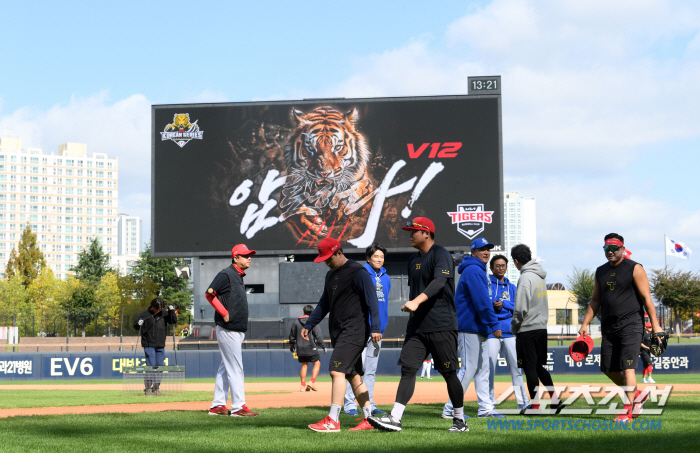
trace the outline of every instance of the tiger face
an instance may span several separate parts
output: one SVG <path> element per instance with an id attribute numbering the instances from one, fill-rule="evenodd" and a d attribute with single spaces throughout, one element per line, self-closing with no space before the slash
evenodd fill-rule
<path id="1" fill-rule="evenodd" d="M 344 114 L 330 106 L 321 106 L 308 113 L 292 109 L 291 116 L 297 127 L 284 148 L 284 157 L 287 174 L 280 204 L 284 217 L 301 215 L 301 230 L 308 229 L 324 237 L 329 230 L 325 224 L 326 217 L 333 216 L 338 218 L 352 214 L 367 203 L 373 194 L 370 182 L 367 176 L 367 164 L 370 155 L 365 137 L 355 129 L 359 116 L 356 108 Z"/>
<path id="2" fill-rule="evenodd" d="M 320 107 L 307 114 L 293 108 L 292 115 L 297 124 L 296 130 L 285 148 L 285 160 L 288 167 L 298 174 L 303 174 L 305 179 L 312 180 L 319 186 L 352 183 L 364 174 L 369 153 L 364 137 L 356 131 L 355 126 L 359 116 L 356 109 L 344 114 L 330 107 Z"/>
<path id="3" fill-rule="evenodd" d="M 166 131 L 171 130 L 176 130 L 183 131 L 192 127 L 189 118 L 189 114 L 175 114 L 174 119 L 172 124 L 168 124 L 165 129 Z"/>

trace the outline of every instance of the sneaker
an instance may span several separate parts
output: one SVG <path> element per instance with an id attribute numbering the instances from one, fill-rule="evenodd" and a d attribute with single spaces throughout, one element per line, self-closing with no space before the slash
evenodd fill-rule
<path id="1" fill-rule="evenodd" d="M 648 378 L 644 377 L 643 376 L 642 383 L 647 383 L 647 379 Z"/>
<path id="2" fill-rule="evenodd" d="M 434 378 L 430 377 L 427 377 L 427 379 L 431 380 Z"/>
<path id="3" fill-rule="evenodd" d="M 540 410 L 540 405 L 538 404 L 529 404 L 521 411 L 520 415 L 540 415 L 539 408 Z"/>
<path id="4" fill-rule="evenodd" d="M 362 420 L 361 421 L 356 427 L 348 429 L 351 431 L 372 430 L 375 429 L 368 423 L 367 419 L 363 418 L 359 418 L 354 421 Z"/>
<path id="5" fill-rule="evenodd" d="M 144 390 L 144 395 L 147 396 L 152 396 L 152 392 L 150 388 L 148 388 Z"/>
<path id="6" fill-rule="evenodd" d="M 390 414 L 382 416 L 378 417 L 371 416 L 367 419 L 371 426 L 377 429 L 382 431 L 397 432 L 401 431 L 401 421 L 395 421 Z"/>
<path id="7" fill-rule="evenodd" d="M 655 384 L 655 381 L 654 380 L 651 376 L 647 378 L 647 383 Z"/>
<path id="8" fill-rule="evenodd" d="M 451 411 L 449 412 L 444 412 L 441 414 L 441 418 L 446 419 L 450 419 L 451 421 L 454 417 L 454 413 Z"/>
<path id="9" fill-rule="evenodd" d="M 380 410 L 376 408 L 375 407 L 372 411 L 372 415 L 384 415 L 387 413 L 384 411 Z"/>
<path id="10" fill-rule="evenodd" d="M 649 396 L 649 392 L 637 390 L 633 404 L 633 408 L 630 412 L 630 418 L 637 418 L 642 412 L 643 407 L 644 403 L 648 400 Z"/>
<path id="11" fill-rule="evenodd" d="M 626 423 L 632 419 L 631 413 L 632 411 L 632 407 L 634 407 L 630 404 L 631 405 L 625 405 L 623 410 L 624 411 L 619 414 L 615 420 L 615 422 L 621 422 Z"/>
<path id="12" fill-rule="evenodd" d="M 228 410 L 226 406 L 218 406 L 210 408 L 210 409 L 208 413 L 210 415 L 226 415 L 226 416 L 230 415 L 230 411 Z"/>
<path id="13" fill-rule="evenodd" d="M 163 396 L 163 392 L 162 394 L 158 389 L 153 389 L 152 391 L 152 395 L 157 396 Z"/>
<path id="14" fill-rule="evenodd" d="M 487 418 L 485 417 L 494 418 L 501 418 L 505 417 L 504 415 L 496 413 L 497 412 L 487 412 L 489 413 L 479 414 L 478 417 L 481 418 Z"/>
<path id="15" fill-rule="evenodd" d="M 421 375 L 420 379 L 424 379 L 423 375 L 422 377 Z"/>
<path id="16" fill-rule="evenodd" d="M 257 416 L 260 414 L 258 412 L 254 412 L 249 410 L 245 404 L 244 404 L 241 409 L 235 412 L 231 412 L 229 416 L 236 417 L 252 417 Z"/>
<path id="17" fill-rule="evenodd" d="M 304 392 L 309 390 L 307 385 L 301 385 L 300 388 L 300 392 Z"/>
<path id="18" fill-rule="evenodd" d="M 306 391 L 317 391 L 317 389 L 314 383 L 308 383 L 307 386 Z"/>
<path id="19" fill-rule="evenodd" d="M 328 416 L 317 423 L 308 425 L 310 429 L 317 432 L 330 433 L 340 433 L 340 421 L 336 422 L 329 416 Z"/>
<path id="20" fill-rule="evenodd" d="M 359 415 L 358 411 L 355 409 L 351 409 L 349 410 L 345 410 L 345 414 L 348 415 Z"/>
<path id="21" fill-rule="evenodd" d="M 469 429 L 467 423 L 463 420 L 458 418 L 454 418 L 452 427 L 446 431 L 451 433 L 456 432 L 469 432 Z"/>

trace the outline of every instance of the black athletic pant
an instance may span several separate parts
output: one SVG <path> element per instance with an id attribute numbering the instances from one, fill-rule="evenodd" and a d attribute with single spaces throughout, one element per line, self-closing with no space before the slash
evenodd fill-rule
<path id="1" fill-rule="evenodd" d="M 419 369 L 402 367 L 402 374 L 397 393 L 396 402 L 405 406 L 408 404 L 415 390 L 416 375 Z M 448 394 L 455 408 L 463 407 L 463 399 L 464 395 L 462 390 L 462 386 L 457 376 L 457 372 L 453 370 L 449 371 L 439 371 L 446 381 Z"/>
<path id="2" fill-rule="evenodd" d="M 540 382 L 548 388 L 553 388 L 553 382 L 550 373 L 542 365 L 537 365 L 539 366 L 523 368 L 526 377 L 529 394 L 531 400 L 535 398 L 537 394 L 536 388 Z M 551 397 L 553 392 L 549 392 Z"/>

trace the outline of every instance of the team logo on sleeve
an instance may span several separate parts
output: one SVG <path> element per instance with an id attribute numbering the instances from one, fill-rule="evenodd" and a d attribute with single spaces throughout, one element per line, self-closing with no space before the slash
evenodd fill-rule
<path id="1" fill-rule="evenodd" d="M 471 240 L 485 230 L 485 224 L 491 224 L 494 211 L 484 211 L 484 204 L 458 204 L 456 211 L 447 213 L 451 218 L 453 226 L 456 223 L 458 232 Z"/>
<path id="2" fill-rule="evenodd" d="M 173 123 L 166 125 L 163 132 L 161 132 L 162 141 L 172 140 L 175 143 L 182 148 L 190 141 L 194 139 L 203 139 L 203 131 L 200 130 L 197 124 L 198 120 L 193 123 L 190 122 L 189 113 L 178 114 L 177 112 L 174 116 Z"/>

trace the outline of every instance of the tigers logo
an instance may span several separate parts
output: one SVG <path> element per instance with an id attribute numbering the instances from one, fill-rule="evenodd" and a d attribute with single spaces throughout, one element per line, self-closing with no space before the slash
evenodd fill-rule
<path id="1" fill-rule="evenodd" d="M 451 361 L 446 361 L 448 362 L 444 362 L 445 369 L 446 368 L 448 368 L 449 370 L 451 363 Z"/>
<path id="2" fill-rule="evenodd" d="M 338 368 L 341 364 L 343 362 L 339 361 L 334 361 L 334 364 L 335 368 Z"/>
<path id="3" fill-rule="evenodd" d="M 163 132 L 161 132 L 162 141 L 172 140 L 175 143 L 182 148 L 190 141 L 194 139 L 203 139 L 203 131 L 200 130 L 197 124 L 198 120 L 193 123 L 190 122 L 189 114 L 185 113 L 181 114 L 178 113 L 174 115 L 173 123 L 166 125 Z"/>
<path id="4" fill-rule="evenodd" d="M 494 211 L 484 211 L 484 204 L 457 204 L 457 211 L 447 213 L 451 218 L 453 226 L 456 223 L 458 232 L 470 239 L 472 239 L 484 231 L 486 224 L 491 224 Z"/>

